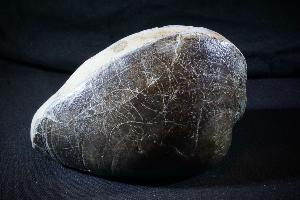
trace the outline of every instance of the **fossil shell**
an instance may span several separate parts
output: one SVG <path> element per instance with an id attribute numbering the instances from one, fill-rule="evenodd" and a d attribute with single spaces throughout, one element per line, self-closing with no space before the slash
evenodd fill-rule
<path id="1" fill-rule="evenodd" d="M 230 146 L 232 129 L 235 123 L 242 115 L 245 109 L 246 101 L 246 62 L 240 51 L 229 41 L 218 33 L 204 28 L 185 26 L 165 26 L 167 27 L 149 29 L 129 36 L 120 40 L 99 53 L 82 64 L 59 90 L 39 108 L 33 118 L 31 126 L 31 139 L 33 147 L 47 153 L 52 158 L 67 166 L 102 176 L 127 177 L 144 177 L 148 178 L 170 176 L 177 176 L 188 173 L 193 169 L 199 169 L 204 166 L 219 162 L 226 154 Z"/>

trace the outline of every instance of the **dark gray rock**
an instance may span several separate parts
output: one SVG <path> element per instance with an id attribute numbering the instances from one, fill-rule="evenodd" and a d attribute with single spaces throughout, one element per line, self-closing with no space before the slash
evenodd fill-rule
<path id="1" fill-rule="evenodd" d="M 169 26 L 147 30 L 127 37 L 114 44 L 87 61 L 74 73 L 61 89 L 48 100 L 37 112 L 32 120 L 31 131 L 31 138 L 33 147 L 45 152 L 52 158 L 67 166 L 103 176 L 123 177 L 154 178 L 169 176 L 177 176 L 187 174 L 194 170 L 219 162 L 226 154 L 230 146 L 232 128 L 235 123 L 242 115 L 245 109 L 246 101 L 246 62 L 240 51 L 230 42 L 222 36 L 208 29 L 182 26 Z"/>

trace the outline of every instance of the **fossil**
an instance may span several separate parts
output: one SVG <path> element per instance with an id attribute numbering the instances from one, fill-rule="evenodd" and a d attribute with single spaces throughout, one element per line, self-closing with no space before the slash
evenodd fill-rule
<path id="1" fill-rule="evenodd" d="M 232 128 L 236 122 L 244 113 L 246 104 L 246 62 L 241 52 L 229 41 L 218 33 L 204 28 L 187 26 L 165 26 L 165 27 L 149 29 L 126 37 L 108 47 L 82 64 L 72 75 L 63 86 L 40 107 L 33 118 L 31 126 L 31 139 L 33 147 L 45 153 L 55 160 L 66 166 L 89 172 L 97 175 L 110 177 L 152 178 L 184 175 L 219 162 L 226 155 L 231 143 Z"/>

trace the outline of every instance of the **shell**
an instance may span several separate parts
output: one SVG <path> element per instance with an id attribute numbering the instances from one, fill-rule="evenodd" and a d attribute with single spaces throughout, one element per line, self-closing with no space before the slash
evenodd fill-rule
<path id="1" fill-rule="evenodd" d="M 235 123 L 244 113 L 246 104 L 246 62 L 241 52 L 229 41 L 219 34 L 208 29 L 188 26 L 168 26 L 147 30 L 134 34 L 120 40 L 99 53 L 82 64 L 59 90 L 39 108 L 33 118 L 31 126 L 31 139 L 33 147 L 40 150 L 66 166 L 93 173 L 101 176 L 114 177 L 157 178 L 169 176 L 180 176 L 219 162 L 226 154 L 230 146 L 232 130 Z"/>

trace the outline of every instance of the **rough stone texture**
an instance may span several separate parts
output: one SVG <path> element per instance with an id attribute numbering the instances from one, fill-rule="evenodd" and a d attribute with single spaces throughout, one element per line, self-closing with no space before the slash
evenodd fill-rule
<path id="1" fill-rule="evenodd" d="M 208 29 L 182 26 L 168 26 L 144 31 L 125 38 L 114 44 L 86 62 L 77 70 L 60 90 L 49 99 L 37 112 L 32 120 L 31 137 L 33 147 L 45 152 L 52 158 L 67 166 L 102 176 L 151 178 L 189 174 L 194 169 L 198 169 L 218 162 L 227 154 L 231 141 L 231 134 L 233 125 L 242 115 L 245 109 L 246 101 L 246 62 L 240 51 L 230 42 L 222 36 Z M 88 68 L 88 64 L 95 67 Z"/>

